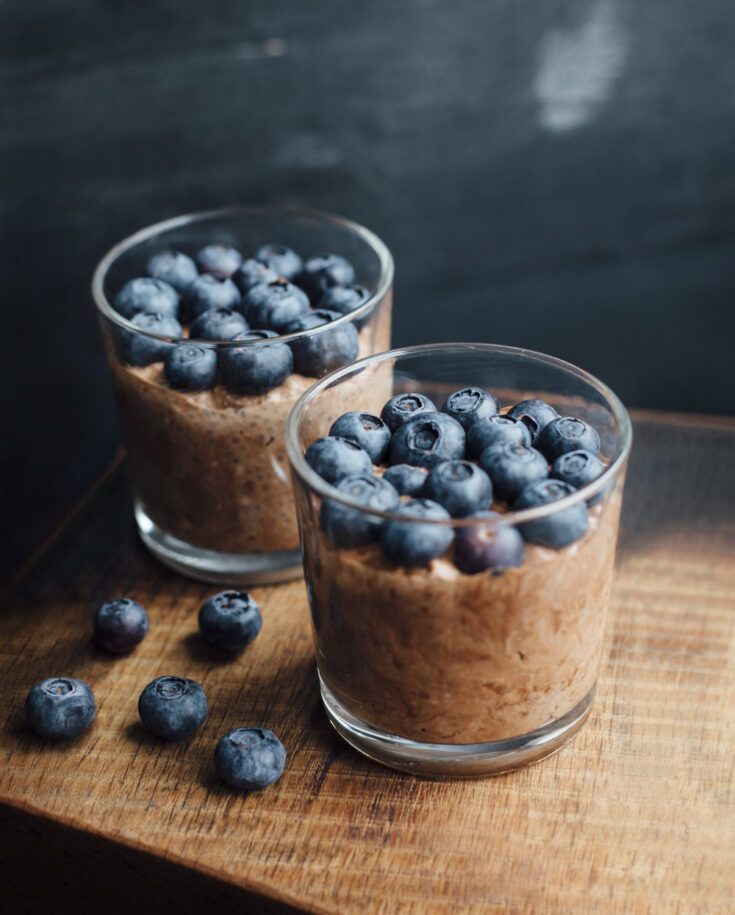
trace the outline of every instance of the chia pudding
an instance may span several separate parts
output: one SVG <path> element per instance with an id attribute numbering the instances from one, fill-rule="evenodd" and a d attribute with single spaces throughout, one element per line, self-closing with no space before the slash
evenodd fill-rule
<path id="1" fill-rule="evenodd" d="M 364 360 L 365 370 L 389 364 L 398 379 L 403 360 L 416 372 L 445 349 L 457 360 L 439 367 L 450 377 L 460 374 L 465 355 L 468 374 L 497 377 L 495 392 L 473 384 L 457 390 L 433 383 L 404 388 L 369 419 L 352 404 L 347 386 L 360 377 L 336 377 L 303 397 L 289 421 L 287 443 L 296 481 L 304 563 L 322 695 L 331 722 L 351 744 L 379 761 L 427 774 L 499 772 L 552 752 L 580 726 L 590 708 L 601 663 L 630 433 L 627 415 L 613 394 L 592 379 L 603 390 L 577 393 L 565 363 L 522 351 L 488 345 L 449 344 L 410 348 Z M 565 393 L 533 397 L 518 366 L 529 364 L 535 380 L 535 358 L 549 360 L 551 380 Z M 324 397 L 342 389 L 344 414 L 329 426 L 316 423 Z M 442 747 L 461 753 L 446 770 Z M 415 742 L 419 751 L 394 742 Z"/>
<path id="2" fill-rule="evenodd" d="M 270 582 L 297 572 L 299 537 L 283 436 L 286 419 L 294 403 L 315 380 L 338 367 L 387 348 L 390 344 L 392 263 L 389 252 L 370 232 L 334 216 L 265 208 L 223 211 L 180 218 L 142 232 L 111 251 L 98 268 L 93 285 L 131 469 L 140 534 L 154 553 L 177 568 L 208 580 L 257 580 L 261 568 Z M 354 382 L 350 394 L 366 408 L 377 407 L 389 392 L 375 369 L 371 385 Z M 340 414 L 340 394 L 324 400 L 325 422 Z M 281 231 L 290 244 L 271 243 L 266 235 L 256 235 L 259 225 L 264 232 Z M 320 253 L 320 241 L 345 253 Z M 249 557 L 283 554 L 261 563 Z"/>

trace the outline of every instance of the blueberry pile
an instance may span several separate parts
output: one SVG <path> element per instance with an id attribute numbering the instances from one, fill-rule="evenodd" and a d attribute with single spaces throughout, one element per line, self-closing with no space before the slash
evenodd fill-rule
<path id="1" fill-rule="evenodd" d="M 380 417 L 358 411 L 345 413 L 332 424 L 328 435 L 311 443 L 304 457 L 315 472 L 345 495 L 361 504 L 368 512 L 325 499 L 320 512 L 320 526 L 334 548 L 355 548 L 379 542 L 386 557 L 400 566 L 423 566 L 450 551 L 458 570 L 471 574 L 520 566 L 524 559 L 526 542 L 561 550 L 583 536 L 588 528 L 588 506 L 601 500 L 601 493 L 546 517 L 514 526 L 502 523 L 503 512 L 550 504 L 593 481 L 606 469 L 599 459 L 600 439 L 597 430 L 578 418 L 560 415 L 551 405 L 538 399 L 522 401 L 503 412 L 497 399 L 489 392 L 469 386 L 448 396 L 440 411 L 424 393 L 406 393 L 395 396 L 383 406 Z M 476 518 L 478 523 L 453 530 L 451 525 L 421 523 L 454 518 Z M 382 520 L 369 510 L 397 514 L 407 520 Z"/>
<path id="2" fill-rule="evenodd" d="M 175 344 L 121 330 L 118 347 L 123 362 L 137 367 L 163 361 L 166 381 L 172 388 L 189 392 L 203 391 L 218 383 L 237 394 L 261 394 L 281 384 L 293 372 L 316 378 L 352 361 L 358 356 L 358 332 L 367 317 L 320 333 L 285 342 L 273 338 L 329 324 L 362 306 L 372 294 L 364 287 L 356 284 L 353 264 L 339 255 L 331 254 L 304 259 L 285 245 L 266 244 L 247 259 L 231 245 L 209 244 L 191 257 L 182 252 L 169 250 L 156 253 L 146 263 L 147 276 L 128 280 L 114 298 L 114 308 L 141 330 L 176 337 L 187 335 L 191 342 Z M 236 339 L 249 345 L 215 350 L 209 343 Z"/>
<path id="3" fill-rule="evenodd" d="M 91 724 L 97 714 L 92 688 L 83 681 L 69 677 L 52 677 L 37 683 L 27 695 L 25 705 L 26 719 L 30 728 L 41 737 L 49 739 L 68 739 L 79 735 Z M 200 683 L 186 677 L 166 675 L 158 677 L 148 684 L 139 696 L 138 713 L 143 725 L 155 735 L 166 740 L 177 740 L 193 735 L 205 721 L 209 709 L 206 695 Z M 256 791 L 275 782 L 283 772 L 287 754 L 281 742 L 270 730 L 262 728 L 237 728 L 220 739 L 214 754 L 215 769 L 224 782 L 233 787 Z M 211 596 L 200 608 L 198 622 L 201 636 L 211 647 L 231 653 L 240 651 L 252 642 L 260 632 L 262 619 L 258 605 L 248 592 L 225 591 Z M 145 637 L 149 628 L 148 614 L 141 604 L 125 596 L 103 603 L 94 615 L 94 641 L 112 655 L 131 652 Z"/>

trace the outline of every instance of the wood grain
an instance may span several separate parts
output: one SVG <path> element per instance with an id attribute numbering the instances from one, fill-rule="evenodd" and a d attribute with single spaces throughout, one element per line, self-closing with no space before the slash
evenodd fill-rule
<path id="1" fill-rule="evenodd" d="M 590 721 L 568 747 L 540 765 L 495 779 L 451 782 L 421 780 L 384 770 L 355 754 L 330 731 L 319 704 L 303 584 L 255 590 L 265 620 L 261 635 L 239 660 L 228 662 L 202 646 L 196 635 L 196 609 L 211 589 L 171 574 L 150 559 L 134 538 L 124 475 L 114 473 L 12 591 L 0 622 L 0 866 L 6 911 L 130 911 L 222 911 L 350 913 L 503 912 L 717 913 L 733 911 L 735 832 L 735 488 L 731 471 L 735 442 L 735 423 L 643 415 L 637 418 L 609 630 L 610 652 Z M 290 756 L 279 783 L 261 794 L 239 795 L 218 785 L 211 765 L 213 746 L 226 729 L 244 723 L 268 725 L 281 735 Z M 29 734 L 21 714 L 24 695 L 33 682 L 50 674 L 74 674 L 92 683 L 100 710 L 92 729 L 69 744 L 48 744 Z M 149 737 L 137 722 L 136 697 L 150 678 L 177 672 L 197 678 L 209 693 L 210 716 L 199 734 L 172 745 Z M 91 613 L 105 597 L 133 595 L 150 609 L 150 635 L 129 658 L 109 659 L 89 641 Z"/>

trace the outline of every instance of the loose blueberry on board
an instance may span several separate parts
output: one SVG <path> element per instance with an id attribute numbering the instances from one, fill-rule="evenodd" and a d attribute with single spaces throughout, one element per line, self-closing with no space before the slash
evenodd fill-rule
<path id="1" fill-rule="evenodd" d="M 443 506 L 455 518 L 465 516 L 486 509 L 492 501 L 492 483 L 484 470 L 469 461 L 461 460 L 450 460 L 438 464 L 430 470 L 422 491 L 422 496 Z"/>
<path id="2" fill-rule="evenodd" d="M 305 290 L 313 305 L 317 303 L 326 289 L 335 286 L 348 286 L 354 284 L 355 274 L 354 268 L 350 262 L 342 256 L 333 254 L 327 254 L 310 258 L 304 263 L 303 269 L 297 278 L 297 282 Z"/>
<path id="3" fill-rule="evenodd" d="M 199 728 L 206 718 L 208 707 L 204 691 L 198 683 L 188 678 L 173 676 L 162 676 L 149 683 L 141 693 L 138 704 L 139 715 L 144 725 L 157 736 L 170 740 L 180 739 L 191 735 Z"/>
<path id="4" fill-rule="evenodd" d="M 428 475 L 428 470 L 423 467 L 406 464 L 396 464 L 387 468 L 383 476 L 385 480 L 391 483 L 401 496 L 417 497 L 421 493 Z"/>
<path id="5" fill-rule="evenodd" d="M 475 387 L 466 387 L 449 395 L 440 411 L 453 417 L 468 431 L 475 421 L 498 414 L 499 409 L 499 403 L 493 395 L 482 389 Z"/>
<path id="6" fill-rule="evenodd" d="M 279 278 L 269 283 L 253 286 L 244 296 L 242 306 L 243 312 L 250 326 L 269 329 L 282 333 L 288 325 L 309 311 L 309 299 L 301 289 L 284 278 Z"/>
<path id="7" fill-rule="evenodd" d="M 181 300 L 180 315 L 183 322 L 192 322 L 207 310 L 220 308 L 240 309 L 242 301 L 242 297 L 236 285 L 229 279 L 223 279 L 211 274 L 204 274 L 199 276 L 183 290 Z"/>
<path id="8" fill-rule="evenodd" d="M 27 721 L 31 729 L 42 738 L 61 739 L 77 736 L 90 725 L 96 714 L 94 695 L 90 686 L 81 680 L 70 678 L 48 678 L 35 685 L 28 694 L 25 703 L 25 712 Z"/>
<path id="9" fill-rule="evenodd" d="M 332 500 L 325 500 L 320 511 L 321 526 L 327 537 L 335 548 L 348 549 L 364 546 L 378 540 L 383 526 L 383 519 L 370 514 L 370 510 L 389 512 L 395 510 L 399 503 L 399 494 L 391 484 L 384 479 L 370 474 L 362 474 L 344 477 L 336 484 L 336 488 L 345 495 L 359 502 L 364 507 L 365 511 L 340 504 Z"/>
<path id="10" fill-rule="evenodd" d="M 531 434 L 527 426 L 522 422 L 505 415 L 498 414 L 479 419 L 469 427 L 467 434 L 467 451 L 469 457 L 477 460 L 485 449 L 494 445 L 516 442 L 530 447 L 532 443 Z"/>
<path id="11" fill-rule="evenodd" d="M 231 340 L 235 335 L 249 330 L 249 325 L 241 313 L 230 308 L 216 308 L 204 312 L 198 316 L 189 329 L 190 339 L 194 340 L 215 341 L 224 341 Z"/>
<path id="12" fill-rule="evenodd" d="M 562 548 L 574 542 L 584 535 L 588 526 L 587 509 L 583 501 L 545 517 L 520 524 L 521 533 L 526 541 L 557 549 Z M 549 479 L 534 482 L 524 488 L 514 503 L 513 508 L 519 510 L 549 504 L 574 493 L 575 489 L 569 484 L 559 480 Z"/>
<path id="13" fill-rule="evenodd" d="M 243 260 L 241 253 L 231 246 L 224 244 L 210 244 L 198 251 L 195 257 L 197 267 L 202 274 L 213 274 L 221 278 L 228 278 L 238 269 Z"/>
<path id="14" fill-rule="evenodd" d="M 271 243 L 260 246 L 254 255 L 254 259 L 261 262 L 271 268 L 275 274 L 288 280 L 292 280 L 300 274 L 303 268 L 303 262 L 300 256 L 293 250 L 285 245 Z"/>
<path id="15" fill-rule="evenodd" d="M 500 513 L 491 511 L 474 513 L 468 517 L 479 520 L 477 526 L 463 527 L 456 531 L 454 545 L 454 562 L 458 569 L 465 574 L 477 574 L 491 568 L 498 574 L 506 568 L 522 566 L 525 550 L 523 537 L 516 528 L 507 524 L 499 524 L 493 523 L 503 517 Z"/>
<path id="16" fill-rule="evenodd" d="M 235 652 L 242 650 L 256 638 L 262 627 L 262 616 L 257 604 L 248 592 L 225 591 L 214 595 L 202 604 L 198 616 L 199 629 L 206 642 L 218 649 Z"/>
<path id="17" fill-rule="evenodd" d="M 492 481 L 496 497 L 505 502 L 512 502 L 526 485 L 535 481 L 548 478 L 548 463 L 541 453 L 532 448 L 517 442 L 508 442 L 486 448 L 479 457 L 479 464 Z"/>
<path id="18" fill-rule="evenodd" d="M 269 330 L 252 330 L 235 335 L 232 340 L 237 341 L 249 342 L 254 345 L 238 347 L 222 347 L 219 354 L 219 364 L 224 384 L 232 393 L 254 395 L 264 394 L 283 383 L 293 371 L 293 356 L 290 347 L 285 343 L 277 341 L 277 332 Z"/>
<path id="19" fill-rule="evenodd" d="M 152 255 L 146 264 L 146 272 L 149 277 L 161 280 L 167 283 L 180 293 L 198 277 L 197 267 L 193 259 L 184 253 L 173 250 L 165 250 Z"/>
<path id="20" fill-rule="evenodd" d="M 142 367 L 163 360 L 174 344 L 125 329 L 119 329 L 118 346 L 120 355 L 123 361 L 129 365 Z M 181 337 L 182 329 L 176 318 L 170 316 L 140 312 L 133 317 L 131 322 L 138 330 L 173 337 Z"/>
<path id="21" fill-rule="evenodd" d="M 357 411 L 351 411 L 340 416 L 332 425 L 329 431 L 329 435 L 348 439 L 365 450 L 375 465 L 384 463 L 387 457 L 391 436 L 390 428 L 378 417 L 368 413 Z"/>
<path id="22" fill-rule="evenodd" d="M 335 311 L 341 314 L 350 314 L 368 301 L 371 295 L 370 291 L 362 286 L 350 285 L 352 286 L 334 286 L 326 289 L 319 300 L 318 308 Z M 369 319 L 369 314 L 354 322 L 359 331 Z"/>
<path id="23" fill-rule="evenodd" d="M 537 438 L 536 446 L 552 464 L 560 455 L 573 451 L 584 450 L 596 456 L 600 453 L 600 436 L 594 428 L 583 421 L 574 417 L 564 416 L 553 420 L 547 424 Z"/>
<path id="24" fill-rule="evenodd" d="M 346 322 L 328 330 L 311 335 L 305 335 L 289 342 L 293 353 L 295 371 L 305 376 L 318 378 L 334 370 L 355 360 L 359 350 L 358 333 L 353 323 Z M 286 326 L 283 332 L 289 334 L 313 329 L 333 322 L 343 317 L 336 312 L 318 309 L 306 313 Z"/>
<path id="25" fill-rule="evenodd" d="M 174 389 L 190 392 L 197 392 L 210 388 L 214 382 L 217 368 L 217 357 L 214 349 L 203 344 L 192 342 L 187 342 L 174 345 L 166 354 L 164 360 L 164 375 L 168 384 Z"/>
<path id="26" fill-rule="evenodd" d="M 175 318 L 179 308 L 179 296 L 175 289 L 170 285 L 162 280 L 149 277 L 133 278 L 126 282 L 115 296 L 114 303 L 115 310 L 125 318 L 131 319 L 138 313 L 158 314 Z"/>
<path id="27" fill-rule="evenodd" d="M 557 458 L 553 463 L 551 468 L 550 477 L 567 483 L 576 489 L 579 489 L 598 478 L 604 472 L 605 468 L 599 458 L 587 451 L 579 450 L 565 453 Z M 589 507 L 599 503 L 604 495 L 604 489 L 586 501 Z"/>
<path id="28" fill-rule="evenodd" d="M 253 287 L 260 284 L 273 282 L 279 278 L 279 274 L 268 264 L 252 258 L 247 258 L 232 275 L 231 279 L 235 284 L 243 296 Z"/>
<path id="29" fill-rule="evenodd" d="M 420 523 L 441 520 L 449 520 L 451 516 L 443 507 L 434 502 L 424 499 L 412 499 L 399 504 L 395 513 L 406 517 L 406 521 L 386 521 L 381 532 L 381 538 L 383 549 L 388 558 L 399 565 L 414 567 L 427 565 L 434 559 L 444 554 L 452 543 L 453 533 L 451 526 L 426 523 Z"/>
<path id="30" fill-rule="evenodd" d="M 465 431 L 459 423 L 447 414 L 439 413 L 419 414 L 400 425 L 391 438 L 390 451 L 390 463 L 405 463 L 430 468 L 444 461 L 465 459 Z"/>
<path id="31" fill-rule="evenodd" d="M 282 774 L 286 759 L 286 752 L 283 745 L 273 732 L 265 728 L 245 727 L 232 730 L 219 740 L 214 752 L 214 765 L 219 778 L 231 787 L 250 791 L 264 788 L 274 783 Z"/>
<path id="32" fill-rule="evenodd" d="M 149 628 L 148 614 L 141 604 L 129 598 L 123 597 L 104 602 L 97 610 L 94 617 L 94 640 L 101 648 L 113 654 L 124 654 L 133 650 L 145 637 Z"/>
<path id="33" fill-rule="evenodd" d="M 355 475 L 365 474 L 371 475 L 373 467 L 372 462 L 369 456 L 361 447 L 346 439 L 334 437 L 325 437 L 316 440 L 311 444 L 305 453 L 305 459 L 315 472 L 329 483 L 334 484 L 345 477 Z"/>
<path id="34" fill-rule="evenodd" d="M 535 445 L 538 436 L 545 426 L 554 419 L 558 418 L 559 414 L 554 408 L 544 401 L 537 399 L 529 399 L 518 403 L 509 409 L 506 415 L 523 423 L 527 426 L 531 435 L 531 444 Z"/>
<path id="35" fill-rule="evenodd" d="M 394 396 L 386 402 L 381 411 L 381 419 L 385 422 L 392 432 L 396 431 L 401 424 L 417 415 L 437 412 L 435 404 L 428 397 L 420 393 L 411 392 Z"/>

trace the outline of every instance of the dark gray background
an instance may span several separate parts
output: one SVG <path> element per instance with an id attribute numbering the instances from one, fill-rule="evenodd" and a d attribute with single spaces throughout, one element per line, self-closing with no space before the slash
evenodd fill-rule
<path id="1" fill-rule="evenodd" d="M 235 202 L 293 202 L 331 210 L 365 223 L 385 238 L 397 260 L 394 342 L 470 339 L 525 345 L 568 358 L 604 378 L 628 405 L 687 411 L 735 413 L 732 358 L 735 275 L 735 32 L 731 0 L 448 0 L 193 1 L 5 0 L 0 31 L 2 138 L 0 164 L 1 272 L 4 303 L 3 392 L 3 465 L 4 575 L 47 533 L 104 467 L 118 444 L 118 430 L 87 285 L 95 262 L 111 244 L 140 226 L 182 212 Z"/>

